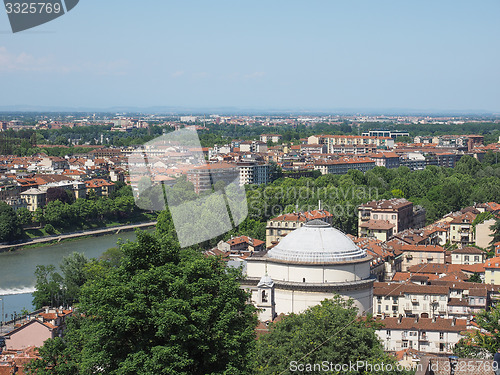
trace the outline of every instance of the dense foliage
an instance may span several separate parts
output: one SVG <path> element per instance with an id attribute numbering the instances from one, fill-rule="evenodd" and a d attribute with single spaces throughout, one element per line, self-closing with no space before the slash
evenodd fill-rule
<path id="1" fill-rule="evenodd" d="M 79 301 L 80 288 L 88 279 L 86 266 L 89 261 L 85 256 L 79 253 L 74 253 L 63 258 L 59 267 L 60 273 L 56 271 L 56 267 L 52 265 L 46 266 L 41 265 L 37 266 L 35 273 L 36 279 L 35 292 L 33 292 L 33 305 L 38 309 L 44 306 L 70 306 Z"/>
<path id="2" fill-rule="evenodd" d="M 465 332 L 465 337 L 460 340 L 454 347 L 454 354 L 463 358 L 491 358 L 497 351 L 500 346 L 500 306 L 498 305 L 488 310 L 481 310 L 475 317 L 475 321 L 479 327 L 479 329 L 470 330 Z"/>
<path id="3" fill-rule="evenodd" d="M 265 221 L 286 211 L 318 209 L 320 199 L 323 208 L 335 215 L 333 225 L 351 234 L 357 234 L 357 207 L 362 203 L 375 199 L 388 199 L 394 197 L 403 197 L 425 208 L 428 223 L 435 221 L 446 214 L 480 202 L 500 201 L 500 164 L 495 164 L 493 160 L 487 159 L 481 163 L 469 156 L 464 156 L 453 169 L 434 166 L 429 166 L 424 170 L 413 171 L 403 166 L 396 169 L 387 169 L 383 167 L 377 167 L 365 173 L 354 169 L 345 175 L 324 175 L 318 178 L 279 179 L 267 186 L 252 186 L 248 188 L 249 217 L 258 221 Z"/>
<path id="4" fill-rule="evenodd" d="M 4 202 L 0 202 L 0 242 L 11 241 L 20 237 L 22 233 L 19 220 L 13 208 Z"/>
<path id="5" fill-rule="evenodd" d="M 320 374 L 327 372 L 347 374 L 369 374 L 374 372 L 363 367 L 351 372 L 349 368 L 336 372 L 334 365 L 355 364 L 359 361 L 371 364 L 379 363 L 390 364 L 394 367 L 394 371 L 376 371 L 377 374 L 405 374 L 404 369 L 396 370 L 396 361 L 385 353 L 374 330 L 378 325 L 375 321 L 369 318 L 363 320 L 356 317 L 358 311 L 353 305 L 352 300 L 347 301 L 338 295 L 333 298 L 324 301 L 319 305 L 311 307 L 301 314 L 292 314 L 285 316 L 279 322 L 270 324 L 270 333 L 262 335 L 258 341 L 254 365 L 257 374 L 291 374 L 295 373 Z M 300 371 L 300 364 L 318 364 L 326 366 L 322 370 L 319 366 L 316 370 L 305 367 Z"/>
<path id="6" fill-rule="evenodd" d="M 172 225 L 163 221 L 156 235 L 138 231 L 138 240 L 121 245 L 124 256 L 116 263 L 105 260 L 93 261 L 85 267 L 87 280 L 79 292 L 78 314 L 70 321 L 64 338 L 46 341 L 46 350 L 41 351 L 42 360 L 31 363 L 32 374 L 88 374 L 97 372 L 111 374 L 240 374 L 250 373 L 250 357 L 254 349 L 256 319 L 253 306 L 247 303 L 248 296 L 239 286 L 240 270 L 227 268 L 218 258 L 205 258 L 198 252 L 188 249 L 180 250 L 172 231 Z"/>

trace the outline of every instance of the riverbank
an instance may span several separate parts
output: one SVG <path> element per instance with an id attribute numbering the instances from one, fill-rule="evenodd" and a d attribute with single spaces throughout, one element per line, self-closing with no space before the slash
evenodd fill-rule
<path id="1" fill-rule="evenodd" d="M 121 232 L 130 231 L 138 228 L 143 229 L 156 226 L 157 222 L 152 220 L 151 222 L 147 222 L 132 224 L 121 225 L 97 229 L 87 230 L 42 237 L 26 240 L 16 244 L 0 245 L 0 252 L 17 250 L 22 248 L 43 246 L 48 244 L 71 240 L 72 239 L 78 239 L 91 236 L 94 237 L 109 234 L 118 234 Z"/>

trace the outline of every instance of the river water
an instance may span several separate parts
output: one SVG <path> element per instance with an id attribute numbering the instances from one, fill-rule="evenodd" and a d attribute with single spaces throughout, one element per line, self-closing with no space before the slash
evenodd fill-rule
<path id="1" fill-rule="evenodd" d="M 37 265 L 58 265 L 63 257 L 75 252 L 79 252 L 84 254 L 89 258 L 96 258 L 109 248 L 115 246 L 119 240 L 125 241 L 130 240 L 135 240 L 136 236 L 134 231 L 117 234 L 94 237 L 35 248 L 0 253 L 0 300 L 0 310 L 2 307 L 2 301 L 4 313 L 9 320 L 14 312 L 20 313 L 23 308 L 29 310 L 33 307 L 31 303 L 32 299 L 31 293 L 34 291 L 35 279 L 34 273 Z M 1 319 L 1 310 L 0 311 L 0 321 Z"/>

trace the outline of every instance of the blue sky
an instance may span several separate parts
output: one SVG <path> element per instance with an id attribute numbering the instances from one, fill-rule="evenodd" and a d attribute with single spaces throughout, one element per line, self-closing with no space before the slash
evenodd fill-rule
<path id="1" fill-rule="evenodd" d="M 453 111 L 480 110 L 500 112 L 500 1 L 404 1 L 308 0 L 226 1 L 80 0 L 79 5 L 63 17 L 28 31 L 12 34 L 4 8 L 0 12 L 0 106 L 22 105 L 106 108 L 116 106 L 176 106 L 190 108 L 234 107 L 241 108 L 301 110 L 368 109 L 405 109 Z"/>

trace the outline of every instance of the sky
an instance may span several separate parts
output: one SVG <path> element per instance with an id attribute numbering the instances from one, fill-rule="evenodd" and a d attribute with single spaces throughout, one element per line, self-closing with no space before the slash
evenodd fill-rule
<path id="1" fill-rule="evenodd" d="M 13 34 L 4 8 L 0 9 L 0 108 L 5 109 L 11 106 L 32 106 L 106 109 L 114 107 L 236 108 L 262 110 L 331 111 L 340 110 L 386 110 L 483 111 L 500 113 L 500 2 L 496 0 L 468 1 L 374 0 L 265 0 L 244 1 L 198 0 L 81 0 L 75 8 L 56 20 L 29 30 Z"/>

